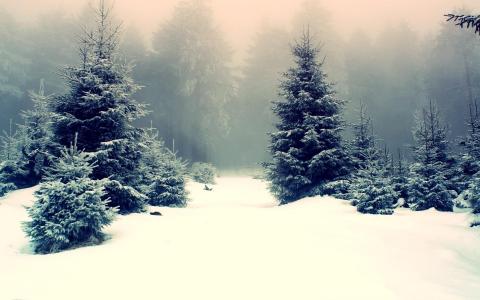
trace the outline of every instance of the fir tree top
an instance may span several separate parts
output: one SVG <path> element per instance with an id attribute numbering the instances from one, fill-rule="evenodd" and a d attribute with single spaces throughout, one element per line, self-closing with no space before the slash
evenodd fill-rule
<path id="1" fill-rule="evenodd" d="M 67 183 L 75 179 L 88 178 L 92 173 L 95 165 L 90 162 L 91 158 L 87 153 L 78 150 L 77 143 L 77 134 L 74 141 L 69 148 L 65 147 L 61 151 L 61 155 L 57 162 L 47 171 L 47 181 L 59 181 L 63 183 Z"/>
<path id="2" fill-rule="evenodd" d="M 416 124 L 413 130 L 413 133 L 416 144 L 414 149 L 416 160 L 426 165 L 429 165 L 440 162 L 446 162 L 448 155 L 447 128 L 443 123 L 437 106 L 431 99 L 427 106 L 418 111 L 416 115 Z"/>
<path id="3" fill-rule="evenodd" d="M 310 32 L 307 30 L 292 48 L 292 52 L 296 65 L 284 74 L 284 79 L 280 86 L 280 96 L 288 101 L 279 101 L 274 103 L 274 110 L 282 120 L 281 124 L 287 123 L 293 125 L 303 121 L 305 118 L 318 116 L 334 118 L 332 126 L 338 124 L 340 119 L 336 118 L 344 102 L 334 97 L 334 91 L 332 85 L 327 81 L 327 77 L 322 68 L 323 62 L 318 62 L 319 48 L 314 46 Z"/>
<path id="4" fill-rule="evenodd" d="M 78 132 L 78 146 L 86 151 L 97 151 L 101 144 L 109 141 L 128 137 L 134 129 L 130 122 L 146 114 L 145 106 L 132 98 L 133 94 L 140 89 L 140 85 L 135 84 L 130 75 L 131 66 L 119 60 L 117 54 L 120 27 L 113 24 L 111 20 L 111 9 L 107 8 L 102 0 L 96 10 L 96 28 L 92 30 L 84 29 L 81 39 L 79 53 L 82 61 L 80 66 L 66 68 L 64 75 L 69 87 L 69 93 L 56 99 L 53 110 L 58 114 L 58 120 L 55 126 L 55 132 L 61 144 L 68 145 L 73 138 L 74 133 Z"/>

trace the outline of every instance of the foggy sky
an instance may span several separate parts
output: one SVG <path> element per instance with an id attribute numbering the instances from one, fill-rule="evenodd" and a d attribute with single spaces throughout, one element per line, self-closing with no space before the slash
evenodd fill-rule
<path id="1" fill-rule="evenodd" d="M 319 0 L 327 10 L 331 12 L 334 27 L 342 37 L 347 38 L 351 33 L 361 29 L 372 35 L 376 34 L 383 27 L 405 21 L 413 29 L 421 33 L 433 31 L 444 20 L 443 15 L 455 8 L 467 7 L 480 14 L 480 4 L 478 0 Z M 303 0 L 207 0 L 214 10 L 216 18 L 232 48 L 237 52 L 241 53 L 249 44 L 252 36 L 262 24 L 287 26 Z M 178 0 L 115 0 L 116 15 L 127 25 L 133 24 L 145 33 L 147 37 L 161 25 L 170 15 Z M 0 4 L 23 21 L 31 22 L 39 14 L 60 9 L 73 13 L 92 0 L 0 0 Z"/>

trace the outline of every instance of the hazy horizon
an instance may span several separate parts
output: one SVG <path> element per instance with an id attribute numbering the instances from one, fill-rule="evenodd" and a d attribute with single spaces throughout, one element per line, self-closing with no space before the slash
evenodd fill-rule
<path id="1" fill-rule="evenodd" d="M 425 1 L 405 0 L 401 1 L 389 0 L 320 0 L 318 1 L 330 14 L 332 26 L 342 39 L 348 39 L 352 33 L 361 30 L 373 37 L 384 28 L 404 22 L 412 29 L 418 33 L 425 34 L 436 30 L 444 19 L 443 15 L 457 8 L 465 7 L 475 11 L 476 0 L 447 0 Z M 265 24 L 283 28 L 289 28 L 293 17 L 299 10 L 304 0 L 280 0 L 276 1 L 268 0 L 205 0 L 213 9 L 218 26 L 225 35 L 227 41 L 238 57 L 243 57 L 245 50 L 251 43 L 253 35 Z M 168 20 L 172 13 L 174 8 L 182 0 L 168 0 L 159 2 L 154 0 L 139 0 L 134 2 L 126 0 L 116 0 L 114 3 L 116 15 L 121 19 L 126 27 L 133 26 L 140 30 L 148 40 L 151 33 L 159 29 L 162 23 Z M 21 22 L 32 23 L 40 15 L 57 10 L 74 15 L 92 0 L 45 0 L 40 2 L 31 0 L 0 0 L 0 8 L 3 7 Z"/>

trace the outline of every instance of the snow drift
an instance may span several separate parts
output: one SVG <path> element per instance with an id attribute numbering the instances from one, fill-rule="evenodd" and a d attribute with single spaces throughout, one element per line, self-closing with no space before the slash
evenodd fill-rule
<path id="1" fill-rule="evenodd" d="M 480 299 L 480 230 L 469 227 L 469 215 L 462 213 L 443 213 L 432 210 L 421 212 L 397 210 L 393 216 L 361 215 L 346 202 L 328 197 L 307 198 L 288 205 L 278 206 L 261 181 L 243 177 L 218 178 L 212 191 L 204 191 L 204 184 L 188 183 L 191 200 L 187 208 L 149 208 L 163 213 L 160 217 L 147 214 L 134 214 L 120 217 L 107 229 L 110 239 L 102 245 L 76 249 L 52 255 L 33 255 L 21 228 L 21 222 L 28 219 L 24 206 L 32 204 L 34 188 L 14 192 L 0 200 L 0 299 L 51 300 L 60 299 L 263 299 Z"/>

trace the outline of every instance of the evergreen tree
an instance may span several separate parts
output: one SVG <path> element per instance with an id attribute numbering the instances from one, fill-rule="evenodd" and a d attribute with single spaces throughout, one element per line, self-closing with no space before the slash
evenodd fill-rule
<path id="1" fill-rule="evenodd" d="M 351 200 L 352 204 L 357 206 L 358 212 L 373 214 L 392 214 L 394 205 L 398 199 L 398 193 L 394 190 L 391 176 L 392 168 L 389 152 L 386 148 L 382 154 L 376 146 L 376 138 L 373 132 L 373 128 L 371 118 L 367 115 L 365 106 L 362 101 L 360 105 L 358 121 L 353 126 L 354 137 L 351 146 L 350 150 L 355 169 L 348 188 L 348 192 L 345 198 Z"/>
<path id="2" fill-rule="evenodd" d="M 440 114 L 436 105 L 430 100 L 428 107 L 423 109 L 416 117 L 416 125 L 413 131 L 415 142 L 414 150 L 415 158 L 415 162 L 410 169 L 410 175 L 408 187 L 408 202 L 411 207 L 416 210 L 423 210 L 431 208 L 435 208 L 441 211 L 453 211 L 453 201 L 451 192 L 448 188 L 448 182 L 445 175 L 448 168 L 448 143 L 446 138 L 447 130 L 441 121 Z"/>
<path id="3" fill-rule="evenodd" d="M 432 48 L 427 54 L 427 65 L 425 77 L 426 89 L 428 96 L 436 100 L 438 105 L 442 110 L 444 119 L 449 125 L 449 130 L 453 136 L 457 136 L 464 135 L 466 128 L 464 119 L 458 116 L 469 114 L 468 107 L 462 103 L 472 105 L 479 94 L 480 90 L 480 40 L 474 32 L 469 30 L 460 30 L 451 22 L 441 24 L 439 32 L 430 44 Z M 460 9 L 459 14 L 469 13 L 464 9 Z M 453 102 L 452 99 L 459 99 Z"/>
<path id="4" fill-rule="evenodd" d="M 392 183 L 389 177 L 387 176 L 385 168 L 378 159 L 372 158 L 368 160 L 368 165 L 364 168 L 359 170 L 353 181 L 351 189 L 352 204 L 356 205 L 358 212 L 370 214 L 382 214 L 386 215 L 393 214 L 393 209 L 400 195 L 392 188 Z"/>
<path id="5" fill-rule="evenodd" d="M 33 108 L 22 113 L 23 125 L 19 125 L 22 139 L 22 155 L 19 159 L 17 166 L 25 172 L 25 180 L 26 185 L 31 186 L 38 184 L 45 174 L 45 170 L 51 165 L 55 155 L 58 155 L 58 146 L 54 141 L 53 133 L 51 129 L 54 114 L 50 111 L 49 106 L 51 101 L 51 97 L 44 94 L 44 85 L 42 79 L 38 93 L 31 92 L 30 97 L 33 103 Z"/>
<path id="6" fill-rule="evenodd" d="M 469 117 L 467 121 L 468 129 L 467 135 L 460 143 L 464 151 L 459 156 L 459 167 L 450 171 L 455 174 L 453 177 L 460 194 L 460 196 L 456 198 L 455 205 L 458 207 L 463 208 L 472 206 L 470 202 L 476 197 L 471 193 L 472 187 L 476 185 L 475 181 L 480 170 L 480 120 L 476 101 L 475 101 L 469 105 Z"/>
<path id="7" fill-rule="evenodd" d="M 143 174 L 145 175 L 143 193 L 149 197 L 149 204 L 156 206 L 167 206 L 184 207 L 187 203 L 187 193 L 185 189 L 185 165 L 181 160 L 177 158 L 175 154 L 165 147 L 163 143 L 158 136 L 158 132 L 152 128 L 146 132 L 145 141 L 147 146 L 147 150 L 145 154 L 143 165 L 144 170 Z"/>
<path id="8" fill-rule="evenodd" d="M 92 174 L 93 179 L 111 178 L 105 188 L 112 205 L 119 205 L 120 212 L 142 211 L 145 197 L 137 191 L 140 177 L 138 173 L 142 158 L 141 137 L 143 131 L 133 126 L 132 122 L 146 114 L 145 107 L 131 97 L 140 87 L 133 82 L 130 76 L 131 67 L 119 61 L 117 54 L 119 31 L 119 27 L 112 24 L 111 17 L 111 10 L 105 7 L 105 2 L 101 0 L 96 13 L 96 28 L 92 31 L 85 30 L 81 41 L 80 54 L 82 60 L 80 66 L 67 68 L 65 74 L 69 90 L 67 94 L 56 98 L 52 108 L 57 116 L 54 128 L 55 137 L 61 145 L 66 145 L 73 139 L 73 134 L 78 133 L 78 147 L 94 154 L 97 165 Z"/>
<path id="9" fill-rule="evenodd" d="M 114 210 L 107 208 L 107 203 L 104 199 L 105 194 L 102 182 L 90 179 L 89 177 L 93 171 L 94 166 L 90 162 L 91 156 L 77 150 L 76 141 L 72 146 L 61 151 L 61 156 L 50 170 L 47 182 L 43 183 L 40 188 L 35 194 L 36 200 L 32 207 L 28 208 L 28 213 L 32 220 L 24 223 L 24 230 L 31 239 L 36 253 L 50 253 L 84 245 L 96 244 L 104 240 L 103 227 L 111 223 L 114 216 Z"/>
<path id="10" fill-rule="evenodd" d="M 378 150 L 375 145 L 375 137 L 373 133 L 373 127 L 372 122 L 370 117 L 367 113 L 365 104 L 362 101 L 360 104 L 358 120 L 357 123 L 353 124 L 353 131 L 354 135 L 350 150 L 353 162 L 355 169 L 364 169 L 370 165 L 371 160 L 377 160 L 380 158 L 380 154 Z"/>
<path id="11" fill-rule="evenodd" d="M 3 134 L 0 138 L 1 148 L 1 157 L 2 161 L 16 161 L 20 157 L 21 153 L 20 149 L 21 145 L 19 138 L 20 134 L 14 127 L 13 121 L 14 120 L 10 119 L 9 127 L 8 131 L 3 130 Z"/>
<path id="12" fill-rule="evenodd" d="M 347 157 L 341 143 L 342 120 L 340 114 L 344 102 L 336 98 L 331 84 L 327 83 L 325 74 L 322 69 L 322 64 L 318 60 L 318 49 L 314 47 L 309 31 L 307 31 L 292 49 L 296 65 L 286 73 L 280 86 L 280 96 L 284 99 L 274 103 L 273 109 L 280 121 L 276 124 L 277 132 L 272 133 L 270 149 L 274 160 L 267 167 L 267 175 L 272 193 L 278 198 L 281 204 L 292 202 L 312 193 L 322 193 L 323 185 L 349 173 Z"/>
<path id="13" fill-rule="evenodd" d="M 393 174 L 391 178 L 392 182 L 393 189 L 399 194 L 399 196 L 405 200 L 408 196 L 407 190 L 408 174 L 408 168 L 407 163 L 403 157 L 402 153 L 400 149 L 398 149 L 398 155 L 397 162 L 393 169 Z"/>
<path id="14" fill-rule="evenodd" d="M 195 182 L 207 184 L 215 184 L 215 179 L 217 175 L 217 171 L 215 167 L 213 165 L 209 163 L 200 162 L 196 162 L 191 166 L 190 171 L 190 176 Z"/>
<path id="15" fill-rule="evenodd" d="M 18 161 L 21 156 L 21 146 L 22 148 L 20 133 L 14 129 L 13 121 L 10 120 L 8 133 L 6 130 L 0 138 L 1 153 L 0 158 L 0 197 L 7 193 L 20 187 L 23 187 L 26 176 L 25 172 L 19 168 Z"/>
<path id="16" fill-rule="evenodd" d="M 471 196 L 469 200 L 472 207 L 472 213 L 476 215 L 475 216 L 471 226 L 480 226 L 480 176 L 477 174 L 471 182 L 469 186 L 469 193 Z"/>
<path id="17" fill-rule="evenodd" d="M 479 177 L 480 167 L 478 162 L 480 157 L 480 122 L 477 104 L 473 97 L 472 80 L 469 67 L 465 60 L 466 75 L 468 89 L 470 98 L 469 111 L 470 115 L 469 126 L 469 134 L 465 142 L 466 153 L 462 160 L 463 173 L 467 175 L 462 181 L 469 184 L 468 194 L 470 194 L 470 201 L 475 215 L 475 219 L 472 223 L 472 226 L 480 226 L 480 202 L 477 195 L 480 194 L 480 182 Z M 457 26 L 470 28 L 474 29 L 476 34 L 480 36 L 480 16 L 476 16 L 461 14 L 447 14 L 447 20 L 455 22 Z M 474 47 L 470 44 L 463 44 L 462 46 L 472 51 Z M 473 180 L 469 180 L 474 173 Z"/>
<path id="18" fill-rule="evenodd" d="M 461 172 L 463 176 L 460 180 L 463 184 L 462 184 L 461 188 L 466 189 L 470 183 L 473 176 L 480 171 L 480 117 L 476 101 L 475 101 L 469 105 L 469 117 L 467 121 L 468 129 L 468 133 L 464 140 L 461 143 L 465 151 L 460 158 Z"/>

